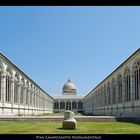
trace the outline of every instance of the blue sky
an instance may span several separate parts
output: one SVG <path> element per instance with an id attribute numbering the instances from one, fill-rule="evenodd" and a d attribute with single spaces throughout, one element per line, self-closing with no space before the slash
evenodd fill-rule
<path id="1" fill-rule="evenodd" d="M 130 7 L 100 6 L 83 6 L 72 6 L 58 6 L 33 7 L 27 6 L 8 7 L 0 6 L 0 52 L 2 53 L 16 65 L 40 86 L 51 95 L 61 95 L 62 87 L 69 77 L 77 88 L 78 95 L 86 95 L 98 84 L 105 78 L 124 61 L 134 52 L 140 47 L 140 7 Z"/>

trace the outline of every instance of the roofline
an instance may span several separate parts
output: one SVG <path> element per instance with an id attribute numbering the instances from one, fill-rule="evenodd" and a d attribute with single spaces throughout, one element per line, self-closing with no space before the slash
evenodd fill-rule
<path id="1" fill-rule="evenodd" d="M 3 58 L 4 59 L 7 61 L 8 61 L 8 63 L 13 65 L 17 70 L 25 76 L 32 82 L 35 84 L 33 85 L 35 85 L 39 88 L 44 92 L 46 93 L 44 94 L 46 94 L 53 99 L 55 98 L 52 97 L 44 90 L 35 82 L 26 74 L 21 70 L 13 63 L 4 55 L 0 52 L 0 54 Z"/>
<path id="2" fill-rule="evenodd" d="M 84 98 L 84 99 L 95 89 L 101 84 L 115 72 L 121 67 L 122 67 L 123 63 L 124 64 L 132 57 L 138 52 L 140 51 L 140 48 L 138 48 L 135 52 L 122 63 L 114 70 L 112 70 L 114 71 L 110 74 L 96 86 L 94 86 L 96 87 L 92 89 Z"/>

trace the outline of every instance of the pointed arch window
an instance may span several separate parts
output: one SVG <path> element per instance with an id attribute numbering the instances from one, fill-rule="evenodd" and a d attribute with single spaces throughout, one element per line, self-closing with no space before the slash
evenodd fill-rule
<path id="1" fill-rule="evenodd" d="M 137 60 L 134 64 L 133 70 L 134 80 L 134 98 L 135 100 L 139 100 L 140 98 L 140 59 L 138 62 Z"/>
<path id="2" fill-rule="evenodd" d="M 110 82 L 108 82 L 107 87 L 108 100 L 108 104 L 109 106 L 111 102 L 110 101 Z"/>
<path id="3" fill-rule="evenodd" d="M 112 82 L 112 92 L 113 96 L 112 94 L 113 98 L 113 104 L 117 103 L 116 102 L 116 92 L 115 79 L 113 77 Z"/>
<path id="4" fill-rule="evenodd" d="M 21 84 L 21 90 L 20 94 L 21 92 L 20 97 L 20 104 L 23 104 L 23 100 L 24 92 L 24 79 L 22 77 Z"/>
<path id="5" fill-rule="evenodd" d="M 6 90 L 5 101 L 7 102 L 11 102 L 11 82 L 12 74 L 10 69 L 8 68 L 7 67 L 6 74 Z"/>
<path id="6" fill-rule="evenodd" d="M 104 104 L 107 105 L 107 100 L 106 89 L 106 85 L 104 85 Z"/>
<path id="7" fill-rule="evenodd" d="M 18 103 L 18 92 L 19 84 L 18 86 L 19 82 L 19 75 L 17 74 L 15 75 L 14 86 L 14 103 Z"/>
<path id="8" fill-rule="evenodd" d="M 131 89 L 130 76 L 130 70 L 127 68 L 125 71 L 124 76 L 125 90 L 125 100 L 126 102 L 131 101 Z"/>
<path id="9" fill-rule="evenodd" d="M 122 102 L 122 75 L 121 74 L 117 76 L 117 80 L 118 88 L 118 103 Z"/>

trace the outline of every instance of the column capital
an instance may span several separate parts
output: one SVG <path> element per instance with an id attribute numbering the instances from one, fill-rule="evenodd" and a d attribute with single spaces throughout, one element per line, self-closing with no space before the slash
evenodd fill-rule
<path id="1" fill-rule="evenodd" d="M 16 80 L 13 78 L 11 78 L 11 82 L 14 82 Z"/>
<path id="2" fill-rule="evenodd" d="M 5 78 L 6 77 L 6 73 L 4 72 L 2 73 L 1 74 L 2 78 Z"/>

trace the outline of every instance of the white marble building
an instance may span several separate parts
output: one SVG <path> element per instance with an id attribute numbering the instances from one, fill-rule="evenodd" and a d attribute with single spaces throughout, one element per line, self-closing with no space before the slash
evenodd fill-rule
<path id="1" fill-rule="evenodd" d="M 107 77 L 92 90 L 89 94 L 84 97 L 83 102 L 83 110 L 85 114 L 105 115 L 125 116 L 140 116 L 140 49 L 139 49 L 133 54 L 124 62 Z"/>
<path id="2" fill-rule="evenodd" d="M 75 112 L 83 112 L 84 114 L 103 115 L 126 116 L 135 116 L 140 117 L 140 49 L 139 49 L 133 54 L 100 83 L 87 95 L 85 97 L 79 96 L 77 94 L 76 88 L 74 84 L 69 80 L 64 84 L 61 96 L 52 97 L 47 93 L 30 78 L 9 60 L 5 56 L 0 53 L 0 115 L 16 115 L 27 114 L 25 115 L 49 113 L 56 112 L 56 113 L 63 112 L 66 110 L 71 110 Z"/>
<path id="3" fill-rule="evenodd" d="M 72 110 L 74 112 L 82 112 L 82 105 L 83 105 L 82 101 L 83 97 L 82 96 L 78 96 L 77 94 L 75 85 L 69 80 L 64 84 L 62 91 L 62 95 L 60 96 L 56 96 L 52 97 L 54 98 L 54 112 L 57 113 L 64 112 L 66 110 Z"/>
<path id="4" fill-rule="evenodd" d="M 12 115 L 35 114 L 52 113 L 53 111 L 53 98 L 49 95 L 41 88 L 31 79 L 23 72 L 9 60 L 3 55 L 0 52 L 0 115 Z"/>

